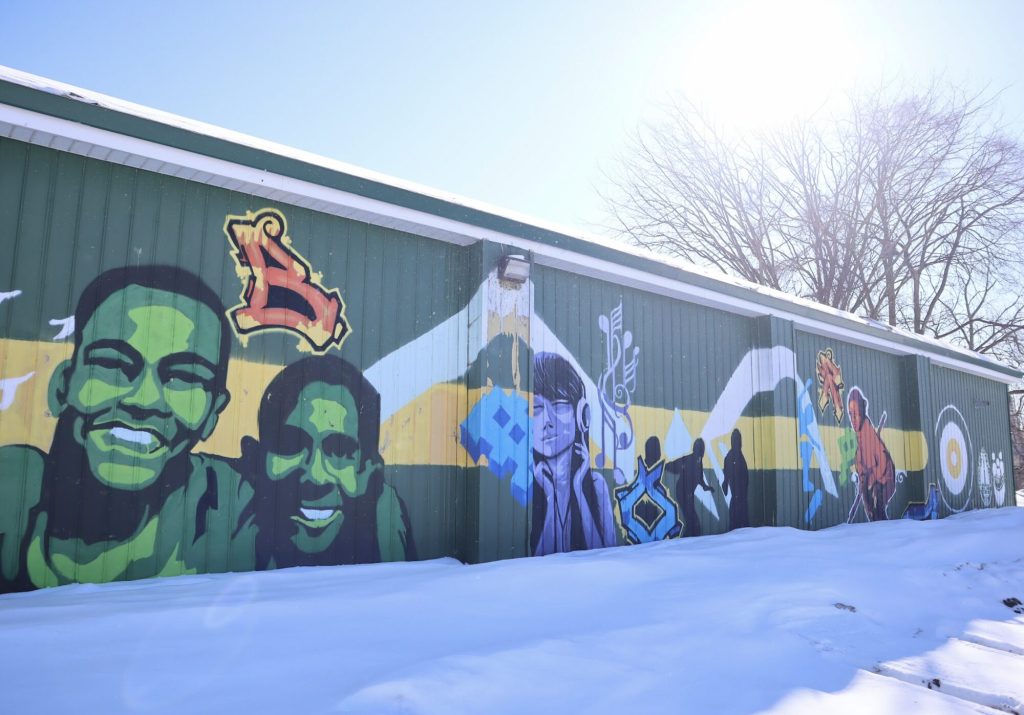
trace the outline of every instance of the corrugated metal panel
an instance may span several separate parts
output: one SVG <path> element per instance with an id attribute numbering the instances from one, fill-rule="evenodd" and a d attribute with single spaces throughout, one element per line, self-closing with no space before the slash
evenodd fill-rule
<path id="1" fill-rule="evenodd" d="M 930 517 L 1013 501 L 1005 386 L 931 365 L 922 355 L 895 355 L 811 333 L 776 315 L 740 315 L 666 295 L 535 263 L 525 285 L 501 279 L 495 270 L 515 248 L 485 240 L 463 247 L 157 173 L 0 138 L 0 247 L 11 260 L 0 268 L 0 589 L 210 571 L 452 555 L 475 561 L 715 533 L 750 524 L 819 528 L 849 521 Z M 379 449 L 383 472 L 356 457 Z M 230 363 L 219 353 L 220 333 L 229 335 Z M 191 283 L 191 273 L 212 290 L 212 299 Z"/>
<path id="2" fill-rule="evenodd" d="M 245 272 L 235 265 L 224 220 L 268 207 L 266 200 L 6 139 L 0 141 L 0 240 L 9 259 L 0 269 L 0 293 L 8 293 L 0 308 L 0 381 L 33 373 L 23 383 L 4 382 L 3 397 L 12 403 L 0 412 L 0 440 L 7 463 L 18 463 L 18 474 L 32 472 L 31 456 L 52 452 L 53 417 L 47 404 L 47 387 L 57 365 L 71 355 L 72 338 L 55 338 L 69 322 L 82 291 L 107 269 L 155 265 L 177 267 L 194 273 L 218 295 L 225 311 L 242 302 Z M 467 456 L 458 442 L 458 422 L 467 411 L 467 390 L 450 382 L 466 370 L 466 325 L 449 324 L 465 307 L 474 289 L 467 280 L 465 248 L 288 206 L 276 206 L 286 220 L 291 252 L 306 261 L 324 291 L 340 290 L 350 331 L 340 350 L 328 350 L 373 375 L 387 411 L 382 420 L 380 449 L 386 465 L 385 480 L 405 506 L 381 504 L 370 520 L 378 522 L 378 538 L 363 553 L 338 557 L 359 560 L 379 551 L 381 559 L 401 552 L 402 515 L 407 515 L 421 559 L 456 554 L 461 550 Z M 310 356 L 310 345 L 296 330 L 255 333 L 243 341 L 232 337 L 227 383 L 232 396 L 211 437 L 194 450 L 217 455 L 216 471 L 240 469 L 241 441 L 256 434 L 256 417 L 266 387 L 283 366 Z M 155 557 L 125 568 L 47 575 L 46 582 L 151 576 L 163 572 L 236 568 L 228 544 L 234 535 L 211 528 L 201 554 L 193 554 L 190 564 L 158 563 L 173 547 L 163 527 L 150 545 Z M 443 329 L 445 339 L 433 341 L 439 349 L 413 354 L 406 349 L 415 340 Z M 131 323 L 126 316 L 120 325 L 106 325 L 112 339 L 124 340 Z M 14 514 L 15 530 L 25 530 L 27 514 Z M 74 548 L 73 560 L 93 553 L 83 544 Z M 104 515 L 82 514 L 81 519 L 103 522 Z M 162 326 L 148 325 L 151 343 Z M 297 278 L 283 285 L 284 290 L 303 285 Z M 115 503 L 105 496 L 101 510 Z"/>
<path id="3" fill-rule="evenodd" d="M 932 369 L 932 409 L 927 426 L 932 468 L 927 477 L 929 487 L 937 490 L 943 516 L 973 509 L 1013 505 L 1015 501 L 1006 387 L 1002 385 L 939 367 Z"/>
<path id="4" fill-rule="evenodd" d="M 625 523 L 634 519 L 623 512 L 641 468 L 657 470 L 656 450 L 669 462 L 692 454 L 697 438 L 705 437 L 704 477 L 711 489 L 684 489 L 677 473 L 665 473 L 661 480 L 678 513 L 660 518 L 678 517 L 680 533 L 717 533 L 729 529 L 729 509 L 721 487 L 721 471 L 733 424 L 749 424 L 743 449 L 751 468 L 749 499 L 761 500 L 759 473 L 764 468 L 752 426 L 757 416 L 751 410 L 753 395 L 752 377 L 741 368 L 752 347 L 751 320 L 645 292 L 540 267 L 535 271 L 535 312 L 532 330 L 534 353 L 556 353 L 576 364 L 590 388 L 587 400 L 591 415 L 590 452 L 605 479 L 620 528 L 620 542 L 637 541 Z M 713 413 L 716 423 L 727 423 L 729 429 L 720 434 L 704 434 Z M 722 395 L 732 378 L 743 385 L 738 391 Z M 617 424 L 621 444 L 616 448 L 612 429 L 601 426 Z M 647 508 L 649 524 L 664 505 Z M 642 499 L 645 504 L 653 495 L 649 492 Z"/>
<path id="5" fill-rule="evenodd" d="M 819 528 L 847 522 L 902 517 L 907 505 L 916 495 L 924 465 L 923 434 L 906 412 L 907 388 L 903 379 L 902 358 L 805 332 L 797 331 L 798 370 L 814 408 L 814 417 L 824 450 L 823 455 L 805 447 L 809 460 L 806 482 L 802 469 L 799 478 L 802 488 L 789 491 L 788 497 L 800 506 L 802 528 Z M 890 454 L 895 472 L 888 475 L 883 467 L 877 475 L 867 475 L 867 479 L 885 481 L 886 505 L 884 511 L 866 508 L 858 483 L 858 454 L 864 453 L 863 461 L 868 464 L 871 445 L 860 445 L 873 432 L 879 441 L 872 437 L 870 442 Z M 849 408 L 855 393 L 862 396 L 866 410 L 865 437 L 860 437 Z M 823 476 L 824 470 L 834 473 L 831 485 Z M 814 442 L 813 436 L 803 437 L 805 443 Z M 819 362 L 826 380 L 819 378 Z M 828 384 L 835 385 L 835 392 L 829 392 Z M 885 461 L 880 452 L 878 461 Z"/>

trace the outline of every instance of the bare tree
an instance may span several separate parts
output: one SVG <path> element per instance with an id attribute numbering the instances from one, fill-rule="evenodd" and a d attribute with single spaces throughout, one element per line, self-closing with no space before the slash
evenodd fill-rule
<path id="1" fill-rule="evenodd" d="M 636 244 L 918 333 L 935 336 L 1019 365 L 1024 363 L 1024 149 L 994 122 L 994 99 L 935 84 L 918 92 L 878 91 L 851 97 L 840 110 L 753 137 L 737 137 L 722 130 L 694 105 L 683 100 L 667 109 L 663 122 L 638 130 L 626 155 L 611 178 L 614 190 L 605 197 L 614 230 Z M 1012 423 L 1016 458 L 1024 470 L 1024 392 L 1015 398 Z"/>
<path id="2" fill-rule="evenodd" d="M 1021 300 L 1021 240 L 1024 236 L 1024 148 L 993 124 L 992 100 L 935 85 L 924 91 L 894 98 L 884 90 L 851 98 L 840 112 L 796 122 L 787 128 L 751 138 L 737 138 L 720 130 L 692 104 L 682 102 L 670 107 L 663 122 L 636 132 L 631 148 L 612 180 L 616 188 L 606 199 L 615 230 L 637 244 L 916 332 L 938 336 L 1013 361 L 1020 361 L 1024 311 Z"/>

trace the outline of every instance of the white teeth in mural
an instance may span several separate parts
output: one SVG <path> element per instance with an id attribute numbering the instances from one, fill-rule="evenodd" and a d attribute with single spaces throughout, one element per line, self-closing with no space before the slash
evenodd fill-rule
<path id="1" fill-rule="evenodd" d="M 304 518 L 313 521 L 326 519 L 332 516 L 336 513 L 336 509 L 312 509 L 301 507 L 300 511 Z"/>
<path id="2" fill-rule="evenodd" d="M 148 446 L 156 439 L 151 433 L 141 430 L 136 430 L 119 427 L 115 427 L 110 430 L 111 435 L 118 439 L 126 442 Z"/>

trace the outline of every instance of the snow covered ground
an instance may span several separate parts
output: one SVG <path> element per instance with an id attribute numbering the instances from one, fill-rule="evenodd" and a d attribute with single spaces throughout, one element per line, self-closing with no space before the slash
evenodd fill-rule
<path id="1" fill-rule="evenodd" d="M 0 597 L 0 711 L 7 713 L 588 713 L 945 713 L 1021 711 L 1024 700 L 1024 607 L 1004 606 L 1004 599 L 1024 599 L 1024 509 L 1006 508 L 924 523 L 905 521 L 839 527 L 811 534 L 786 528 L 745 529 L 726 535 L 465 567 L 454 560 L 190 577 L 94 586 L 72 586 Z"/>

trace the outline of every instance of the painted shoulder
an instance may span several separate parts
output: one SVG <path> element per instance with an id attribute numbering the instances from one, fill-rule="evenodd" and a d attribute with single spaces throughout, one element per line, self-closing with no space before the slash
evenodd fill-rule
<path id="1" fill-rule="evenodd" d="M 378 543 L 381 561 L 402 561 L 416 558 L 409 521 L 404 503 L 393 486 L 385 484 L 376 505 Z"/>
<path id="2" fill-rule="evenodd" d="M 10 533 L 11 529 L 8 519 L 29 511 L 39 502 L 46 456 L 42 451 L 32 446 L 20 445 L 0 447 L 0 534 Z"/>
<path id="3" fill-rule="evenodd" d="M 218 497 L 222 496 L 227 500 L 222 506 L 218 498 L 218 508 L 229 507 L 235 509 L 243 507 L 249 503 L 253 495 L 253 488 L 250 480 L 244 477 L 239 467 L 239 460 L 234 460 L 214 455 L 196 453 L 191 456 L 193 474 L 213 475 L 213 485 L 217 489 Z"/>
<path id="4" fill-rule="evenodd" d="M 0 591 L 7 590 L 2 587 L 4 583 L 12 583 L 17 577 L 20 566 L 22 546 L 30 529 L 29 516 L 32 509 L 39 502 L 41 491 L 46 455 L 35 447 L 20 445 L 0 447 Z"/>
<path id="5" fill-rule="evenodd" d="M 253 501 L 254 491 L 251 482 L 244 478 L 238 467 L 239 461 L 212 455 L 192 454 L 192 482 L 202 495 L 196 503 L 196 534 L 193 544 L 199 544 L 201 540 L 218 545 L 220 548 L 201 548 L 202 556 L 197 564 L 199 572 L 247 571 L 255 569 L 255 540 L 256 532 Z"/>

